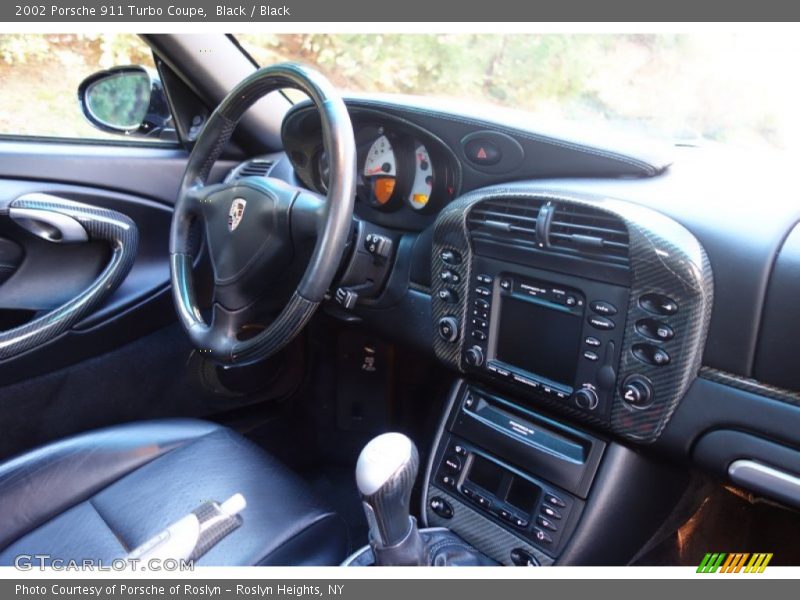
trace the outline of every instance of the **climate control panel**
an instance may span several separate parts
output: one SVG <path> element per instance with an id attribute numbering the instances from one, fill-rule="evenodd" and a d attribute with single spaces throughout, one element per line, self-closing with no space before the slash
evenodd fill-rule
<path id="1" fill-rule="evenodd" d="M 567 492 L 529 474 L 523 473 L 487 454 L 469 442 L 456 436 L 449 436 L 444 442 L 444 451 L 433 475 L 431 483 L 449 494 L 459 498 L 486 517 L 509 529 L 538 548 L 551 555 L 557 555 L 576 524 L 583 502 Z M 429 493 L 427 509 L 446 519 L 453 509 L 435 493 Z"/>

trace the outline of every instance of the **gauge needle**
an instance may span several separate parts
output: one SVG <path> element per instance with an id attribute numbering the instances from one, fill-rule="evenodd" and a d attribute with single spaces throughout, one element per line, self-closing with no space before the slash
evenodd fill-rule
<path id="1" fill-rule="evenodd" d="M 370 175 L 374 175 L 383 172 L 383 168 L 380 166 L 379 166 L 368 171 L 367 174 Z"/>

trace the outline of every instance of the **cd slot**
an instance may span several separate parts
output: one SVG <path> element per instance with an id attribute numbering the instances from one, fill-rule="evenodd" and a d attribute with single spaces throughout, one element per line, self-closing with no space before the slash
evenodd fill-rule
<path id="1" fill-rule="evenodd" d="M 451 432 L 474 442 L 493 454 L 515 465 L 524 471 L 543 478 L 585 499 L 605 446 L 604 442 L 546 419 L 518 409 L 504 400 L 468 389 L 466 398 L 451 425 Z"/>

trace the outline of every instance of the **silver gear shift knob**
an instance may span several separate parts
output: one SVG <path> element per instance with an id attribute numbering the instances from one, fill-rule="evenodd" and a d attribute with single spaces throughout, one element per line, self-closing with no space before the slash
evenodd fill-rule
<path id="1" fill-rule="evenodd" d="M 399 433 L 386 433 L 375 438 L 366 445 L 358 459 L 356 469 L 356 481 L 364 506 L 369 526 L 373 546 L 378 549 L 396 546 L 409 537 L 416 525 L 415 521 L 410 517 L 410 496 L 416 478 L 419 465 L 419 456 L 415 444 L 406 436 Z"/>

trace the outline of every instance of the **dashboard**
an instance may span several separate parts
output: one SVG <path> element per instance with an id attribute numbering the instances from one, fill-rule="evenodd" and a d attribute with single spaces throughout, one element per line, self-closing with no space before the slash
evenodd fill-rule
<path id="1" fill-rule="evenodd" d="M 537 410 L 597 433 L 699 465 L 723 479 L 733 479 L 730 467 L 737 459 L 755 460 L 786 473 L 800 474 L 800 377 L 792 359 L 800 321 L 794 302 L 800 270 L 800 203 L 787 201 L 782 178 L 750 175 L 779 172 L 776 163 L 755 168 L 750 157 L 701 148 L 667 148 L 660 144 L 611 138 L 588 131 L 556 131 L 515 115 L 478 113 L 429 100 L 356 97 L 345 99 L 354 125 L 358 151 L 357 235 L 378 236 L 389 243 L 384 278 L 348 310 L 348 319 L 433 355 L 467 383 L 506 397 L 520 410 Z M 324 194 L 327 170 L 318 117 L 309 105 L 298 104 L 287 114 L 282 131 L 285 154 L 277 156 L 274 172 Z"/>

